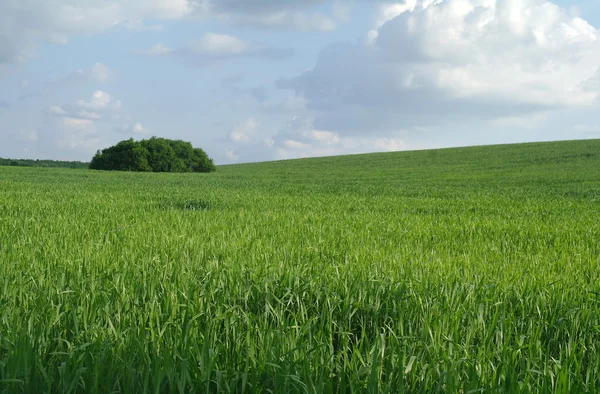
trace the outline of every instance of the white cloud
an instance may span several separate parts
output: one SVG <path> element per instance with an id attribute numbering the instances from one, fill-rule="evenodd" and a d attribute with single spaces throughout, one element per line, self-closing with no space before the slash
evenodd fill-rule
<path id="1" fill-rule="evenodd" d="M 103 64 L 98 62 L 92 68 L 90 73 L 92 78 L 97 81 L 102 82 L 106 82 L 110 80 L 111 78 L 111 72 L 110 68 L 109 68 Z"/>
<path id="2" fill-rule="evenodd" d="M 130 122 L 131 117 L 122 111 L 120 102 L 108 93 L 99 90 L 94 92 L 89 100 L 80 99 L 76 101 L 75 105 L 52 105 L 45 111 L 50 116 L 46 118 L 46 122 L 44 126 L 43 140 L 38 142 L 38 150 L 50 152 L 54 156 L 58 152 L 66 156 L 86 160 L 91 158 L 90 154 L 102 147 L 115 142 L 116 134 L 125 134 L 129 136 L 147 133 L 141 122 Z"/>
<path id="3" fill-rule="evenodd" d="M 324 4 L 331 3 L 331 0 L 295 0 L 287 1 L 257 0 L 253 1 L 241 0 L 210 0 L 205 2 L 205 12 L 235 26 L 245 26 L 272 29 L 279 29 L 307 31 L 330 31 L 336 28 L 336 22 L 330 17 L 319 12 L 310 11 L 310 8 Z M 339 6 L 334 10 L 339 17 L 344 13 L 343 6 Z"/>
<path id="4" fill-rule="evenodd" d="M 374 147 L 374 151 L 386 151 L 390 152 L 395 151 L 401 151 L 406 149 L 406 144 L 403 140 L 399 139 L 389 138 L 377 138 L 372 141 Z"/>
<path id="5" fill-rule="evenodd" d="M 129 116 L 121 112 L 122 104 L 120 100 L 115 100 L 114 97 L 107 93 L 102 91 L 96 91 L 91 97 L 89 101 L 86 101 L 82 99 L 77 100 L 75 107 L 69 107 L 69 113 L 75 113 L 84 118 L 93 119 L 129 119 Z"/>
<path id="6" fill-rule="evenodd" d="M 386 136 L 381 135 L 363 136 L 343 136 L 331 131 L 314 129 L 310 118 L 294 117 L 284 129 L 268 138 L 260 140 L 256 138 L 244 138 L 243 144 L 239 143 L 234 147 L 226 151 L 226 158 L 233 162 L 248 162 L 260 160 L 279 159 L 286 159 L 359 153 L 396 151 L 408 149 L 406 143 L 394 134 Z M 234 142 L 240 142 L 233 139 Z"/>
<path id="7" fill-rule="evenodd" d="M 128 123 L 116 126 L 113 130 L 114 131 L 121 134 L 131 135 L 142 134 L 146 134 L 147 132 L 140 122 L 136 122 L 138 123 L 130 124 Z"/>
<path id="8" fill-rule="evenodd" d="M 144 26 L 143 21 L 148 18 L 161 20 L 180 19 L 192 14 L 196 2 L 191 0 L 74 0 L 66 2 L 60 2 L 41 0 L 21 0 L 17 1 L 0 1 L 0 63 L 16 63 L 25 61 L 35 54 L 35 49 L 37 42 L 44 41 L 63 45 L 67 43 L 70 37 L 86 34 L 102 32 L 120 26 Z"/>
<path id="9" fill-rule="evenodd" d="M 234 126 L 230 135 L 230 140 L 236 143 L 246 143 L 250 141 L 252 136 L 254 135 L 257 129 L 258 124 L 255 118 L 250 118 Z"/>
<path id="10" fill-rule="evenodd" d="M 336 19 L 341 21 L 346 22 L 350 21 L 351 17 L 351 13 L 353 5 L 353 2 L 347 0 L 343 1 L 338 1 L 333 2 L 332 11 L 333 15 Z"/>
<path id="11" fill-rule="evenodd" d="M 225 153 L 227 159 L 231 161 L 232 162 L 238 162 L 239 160 L 239 156 L 236 155 L 234 150 L 232 149 L 228 149 Z"/>
<path id="12" fill-rule="evenodd" d="M 142 55 L 151 55 L 149 56 L 158 55 L 163 55 L 171 53 L 175 52 L 174 51 L 174 50 L 168 47 L 163 43 L 159 42 L 149 49 L 143 50 L 138 50 L 134 51 L 134 53 Z"/>
<path id="13" fill-rule="evenodd" d="M 67 44 L 71 37 L 103 32 L 122 27 L 131 30 L 163 30 L 162 24 L 146 24 L 148 20 L 157 21 L 182 19 L 193 15 L 202 18 L 216 18 L 237 26 L 249 26 L 276 29 L 288 29 L 328 31 L 335 28 L 335 22 L 329 16 L 316 12 L 310 12 L 310 8 L 331 2 L 330 0 L 285 1 L 209 0 L 81 0 L 58 1 L 36 0 L 0 1 L 0 64 L 25 62 L 36 54 L 36 47 L 39 42 L 47 42 L 63 45 Z M 345 15 L 341 5 L 334 10 L 338 17 Z"/>
<path id="14" fill-rule="evenodd" d="M 96 91 L 91 97 L 90 101 L 81 100 L 81 99 L 77 101 L 76 105 L 81 108 L 95 110 L 102 110 L 108 107 L 112 100 L 112 98 L 109 94 L 102 91 Z"/>
<path id="15" fill-rule="evenodd" d="M 55 142 L 56 147 L 60 149 L 79 150 L 93 152 L 97 146 L 99 139 L 95 132 L 97 132 L 95 123 L 91 120 L 67 117 L 59 118 L 57 125 L 58 136 L 57 134 Z"/>
<path id="16" fill-rule="evenodd" d="M 141 19 L 134 19 L 124 23 L 123 25 L 127 30 L 134 31 L 164 31 L 164 26 L 160 24 L 152 24 L 148 25 Z"/>
<path id="17" fill-rule="evenodd" d="M 443 2 L 410 0 L 402 3 L 383 5 L 380 17 L 365 44 L 333 44 L 322 51 L 314 68 L 298 77 L 277 82 L 280 88 L 291 88 L 306 101 L 307 108 L 315 114 L 314 127 L 350 136 L 369 131 L 386 131 L 423 125 L 482 119 L 508 123 L 548 111 L 565 108 L 593 106 L 599 104 L 600 33 L 586 21 L 545 0 L 508 0 L 500 2 L 491 0 L 447 0 Z"/>
<path id="18" fill-rule="evenodd" d="M 291 139 L 287 139 L 287 140 L 282 141 L 281 145 L 286 148 L 293 149 L 302 149 L 310 147 L 311 146 L 307 144 L 296 140 Z"/>
<path id="19" fill-rule="evenodd" d="M 206 33 L 198 42 L 193 45 L 193 48 L 199 52 L 203 53 L 219 55 L 237 55 L 247 53 L 250 49 L 249 45 L 239 38 L 229 35 L 213 33 Z"/>
<path id="20" fill-rule="evenodd" d="M 91 98 L 87 101 L 82 99 L 76 101 L 76 105 L 54 105 L 47 108 L 46 113 L 54 117 L 59 118 L 58 122 L 62 128 L 87 127 L 95 126 L 99 122 L 105 123 L 111 125 L 113 131 L 120 133 L 131 134 L 145 133 L 145 129 L 140 122 L 130 124 L 131 117 L 121 110 L 122 104 L 108 93 L 98 90 L 92 94 Z M 123 121 L 129 122 L 122 125 Z"/>
<path id="21" fill-rule="evenodd" d="M 133 51 L 140 55 L 175 55 L 194 65 L 199 66 L 211 65 L 227 59 L 233 59 L 243 57 L 254 57 L 276 59 L 282 59 L 290 56 L 294 52 L 289 49 L 282 49 L 249 43 L 235 36 L 215 33 L 205 33 L 201 38 L 181 48 L 173 49 L 160 42 L 149 49 Z"/>
<path id="22" fill-rule="evenodd" d="M 600 98 L 600 68 L 599 68 L 595 75 L 590 78 L 590 79 L 583 82 L 582 87 L 584 91 L 594 93 L 596 94 L 596 99 Z"/>
<path id="23" fill-rule="evenodd" d="M 58 116 L 63 116 L 67 114 L 67 113 L 62 107 L 54 105 L 55 106 L 50 106 L 47 111 L 50 114 Z"/>
<path id="24" fill-rule="evenodd" d="M 335 30 L 336 24 L 331 18 L 319 13 L 313 13 L 285 11 L 264 14 L 226 14 L 221 16 L 221 19 L 231 24 L 253 27 L 260 27 L 272 29 L 293 29 L 303 31 L 318 31 L 325 32 Z"/>
<path id="25" fill-rule="evenodd" d="M 309 135 L 309 138 L 329 146 L 334 146 L 339 144 L 340 140 L 339 136 L 335 133 L 328 131 L 312 130 Z"/>
<path id="26" fill-rule="evenodd" d="M 99 120 L 103 118 L 104 117 L 100 114 L 96 112 L 92 112 L 87 110 L 80 110 L 75 113 L 78 118 L 84 119 L 95 120 Z"/>
<path id="27" fill-rule="evenodd" d="M 303 142 L 294 140 L 285 140 L 278 144 L 277 143 L 272 146 L 275 159 L 288 159 L 327 156 L 335 156 L 349 154 L 401 151 L 407 149 L 407 144 L 402 140 L 398 138 L 356 137 L 340 137 L 336 135 L 336 142 L 332 144 L 322 144 L 317 141 L 307 141 Z"/>
<path id="28" fill-rule="evenodd" d="M 66 128 L 71 129 L 80 130 L 84 130 L 92 126 L 93 126 L 93 121 L 88 119 L 84 119 L 68 117 L 65 117 L 60 120 L 62 125 Z"/>
<path id="29" fill-rule="evenodd" d="M 156 18 L 167 19 L 179 19 L 191 14 L 195 7 L 196 3 L 189 0 L 145 0 L 139 2 L 141 8 L 140 12 L 144 15 L 149 15 Z"/>
<path id="30" fill-rule="evenodd" d="M 11 137 L 0 148 L 4 152 L 20 152 L 25 148 L 29 149 L 28 156 L 40 158 L 49 158 L 61 160 L 90 160 L 97 149 L 112 145 L 123 138 L 122 134 L 126 134 L 127 138 L 137 135 L 145 135 L 148 131 L 142 122 L 132 121 L 130 116 L 123 111 L 121 103 L 113 96 L 106 92 L 100 90 L 95 92 L 87 99 L 75 100 L 72 104 L 52 105 L 46 107 L 40 123 L 28 121 L 22 121 L 21 129 L 5 136 Z"/>

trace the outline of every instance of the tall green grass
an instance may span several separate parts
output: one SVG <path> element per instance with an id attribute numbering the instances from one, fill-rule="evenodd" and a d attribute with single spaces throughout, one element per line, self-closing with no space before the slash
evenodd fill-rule
<path id="1" fill-rule="evenodd" d="M 11 393 L 364 392 L 423 393 L 600 392 L 600 140 L 337 157 L 219 167 L 217 174 L 143 174 L 0 167 L 0 393 Z"/>

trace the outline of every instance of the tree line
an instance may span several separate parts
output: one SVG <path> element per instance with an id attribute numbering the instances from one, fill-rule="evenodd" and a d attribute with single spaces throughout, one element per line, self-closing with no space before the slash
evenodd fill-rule
<path id="1" fill-rule="evenodd" d="M 17 159 L 4 158 L 0 158 L 0 166 L 7 166 L 30 167 L 36 167 L 59 168 L 63 168 L 84 169 L 88 168 L 89 164 L 84 162 L 76 161 L 68 161 L 46 160 Z"/>

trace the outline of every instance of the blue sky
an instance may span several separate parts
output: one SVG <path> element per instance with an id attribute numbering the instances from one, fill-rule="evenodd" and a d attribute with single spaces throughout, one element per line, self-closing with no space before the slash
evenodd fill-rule
<path id="1" fill-rule="evenodd" d="M 188 140 L 207 151 L 219 164 L 341 154 L 545 140 L 600 138 L 600 3 L 596 1 L 556 0 L 422 0 L 390 1 L 288 0 L 11 0 L 0 2 L 0 157 L 90 160 L 96 151 L 124 139 L 156 136 Z"/>

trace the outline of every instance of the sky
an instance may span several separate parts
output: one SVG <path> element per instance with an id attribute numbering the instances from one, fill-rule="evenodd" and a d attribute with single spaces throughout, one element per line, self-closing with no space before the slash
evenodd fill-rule
<path id="1" fill-rule="evenodd" d="M 594 0 L 413 0 L 396 1 L 361 0 L 1 0 L 0 5 L 0 157 L 90 161 L 96 151 L 128 138 L 143 139 L 153 136 L 184 140 L 204 149 L 218 164 L 223 164 L 321 156 L 519 142 L 600 138 L 600 1 Z"/>

